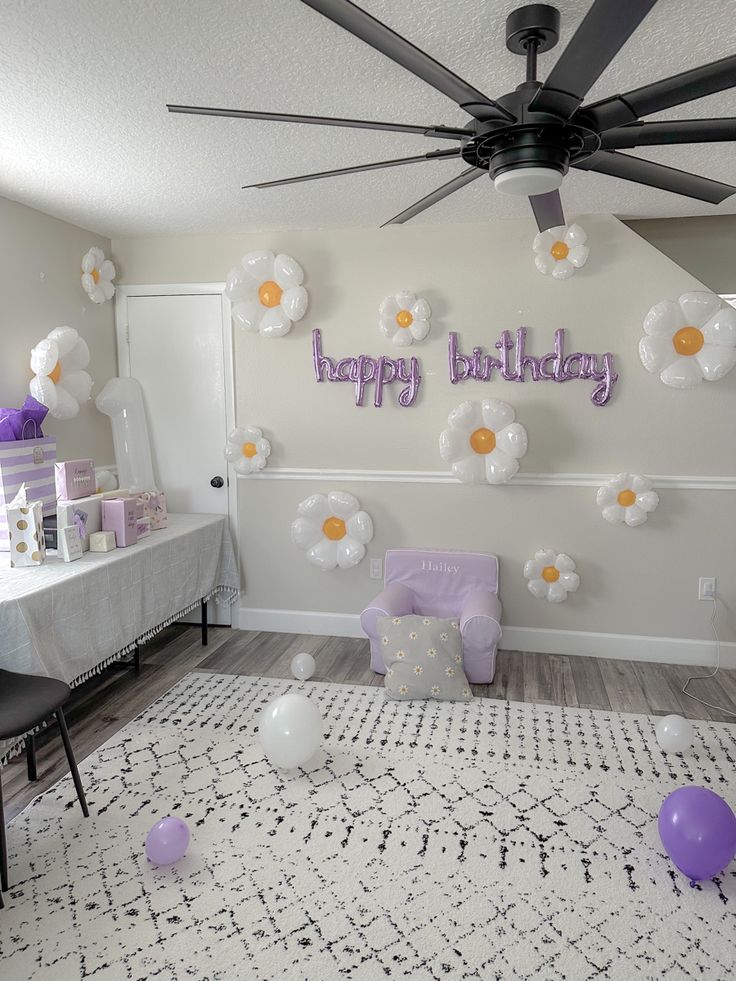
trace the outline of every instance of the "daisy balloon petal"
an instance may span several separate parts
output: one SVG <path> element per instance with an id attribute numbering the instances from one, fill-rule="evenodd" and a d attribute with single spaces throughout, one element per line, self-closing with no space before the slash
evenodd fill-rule
<path id="1" fill-rule="evenodd" d="M 373 538 L 373 525 L 370 516 L 361 509 L 359 499 L 348 493 L 333 490 L 326 495 L 315 494 L 301 502 L 297 508 L 298 516 L 291 525 L 291 537 L 294 544 L 305 551 L 307 560 L 325 572 L 337 568 L 346 569 L 356 565 L 365 557 L 366 546 Z"/>
<path id="2" fill-rule="evenodd" d="M 440 454 L 445 462 L 449 463 L 454 476 L 463 482 L 501 484 L 510 481 L 519 469 L 519 461 L 527 451 L 528 444 L 526 428 L 516 421 L 514 409 L 509 404 L 498 399 L 489 399 L 479 403 L 467 401 L 460 404 L 448 416 L 448 428 L 441 433 L 439 444 Z"/>
<path id="3" fill-rule="evenodd" d="M 308 295 L 303 285 L 304 273 L 298 262 L 290 256 L 261 249 L 242 256 L 241 265 L 231 270 L 227 276 L 225 292 L 231 302 L 232 318 L 235 324 L 250 332 L 258 333 L 265 337 L 279 337 L 289 333 L 293 323 L 301 319 L 307 311 Z"/>
<path id="4" fill-rule="evenodd" d="M 533 250 L 535 254 L 535 264 L 538 270 L 545 275 L 551 275 L 556 279 L 562 280 L 570 278 L 576 270 L 585 265 L 590 252 L 586 244 L 587 236 L 584 230 L 577 223 L 569 226 L 557 226 L 536 234 L 533 244 Z"/>
<path id="5" fill-rule="evenodd" d="M 534 558 L 526 562 L 523 572 L 524 578 L 528 580 L 528 590 L 535 598 L 544 599 L 551 603 L 564 602 L 570 592 L 576 592 L 580 583 L 579 575 L 575 572 L 575 564 L 569 556 L 563 553 L 557 553 L 551 549 L 541 549 L 536 552 Z"/>
<path id="6" fill-rule="evenodd" d="M 724 304 L 718 294 L 702 291 L 682 294 L 677 301 L 665 300 L 653 305 L 642 322 L 645 335 L 639 342 L 639 355 L 644 368 L 651 373 L 658 373 L 661 381 L 670 387 L 681 389 L 693 388 L 703 381 L 718 381 L 731 371 L 736 363 L 736 309 Z"/>
<path id="7" fill-rule="evenodd" d="M 115 287 L 112 281 L 116 274 L 115 266 L 110 260 L 105 258 L 104 252 L 99 247 L 92 247 L 83 257 L 81 267 L 81 285 L 92 302 L 100 304 L 113 298 Z"/>
<path id="8" fill-rule="evenodd" d="M 652 487 L 651 481 L 642 475 L 622 473 L 617 475 L 600 487 L 597 493 L 596 500 L 604 519 L 612 524 L 625 524 L 630 527 L 636 527 L 646 522 L 649 514 L 655 510 L 659 503 L 659 497 Z"/>
<path id="9" fill-rule="evenodd" d="M 81 403 L 89 400 L 93 382 L 89 374 L 84 370 L 89 364 L 90 354 L 86 343 L 74 328 L 63 326 L 54 329 L 31 350 L 30 366 L 34 374 L 29 386 L 30 393 L 36 400 L 47 407 L 51 416 L 62 420 L 73 418 L 78 414 Z"/>
<path id="10" fill-rule="evenodd" d="M 426 300 L 409 292 L 403 291 L 385 298 L 379 308 L 379 329 L 384 336 L 391 339 L 396 346 L 402 347 L 409 346 L 415 341 L 423 341 L 427 336 L 430 329 L 431 308 Z"/>
<path id="11" fill-rule="evenodd" d="M 225 449 L 225 457 L 230 462 L 237 473 L 246 476 L 264 469 L 271 451 L 271 447 L 269 441 L 263 437 L 261 429 L 248 425 L 249 426 L 235 428 L 229 435 Z"/>

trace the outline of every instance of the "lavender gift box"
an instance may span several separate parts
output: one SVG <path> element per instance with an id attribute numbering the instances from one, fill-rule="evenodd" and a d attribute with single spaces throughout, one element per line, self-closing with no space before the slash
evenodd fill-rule
<path id="1" fill-rule="evenodd" d="M 55 466 L 56 494 L 58 500 L 67 501 L 72 501 L 95 494 L 96 488 L 96 479 L 93 461 L 88 459 L 57 462 Z"/>
<path id="2" fill-rule="evenodd" d="M 135 497 L 102 500 L 102 531 L 114 531 L 117 547 L 125 547 L 136 543 L 138 539 L 137 526 L 137 502 Z"/>

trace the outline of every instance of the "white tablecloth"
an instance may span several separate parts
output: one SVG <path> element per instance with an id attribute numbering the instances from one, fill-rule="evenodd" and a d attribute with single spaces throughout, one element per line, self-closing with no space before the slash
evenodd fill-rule
<path id="1" fill-rule="evenodd" d="M 226 518 L 219 515 L 171 514 L 168 528 L 153 532 L 135 545 L 105 553 L 86 552 L 81 559 L 69 563 L 50 555 L 42 566 L 13 569 L 0 565 L 0 668 L 62 679 L 73 686 L 123 655 L 198 604 L 200 600 L 221 592 L 235 598 L 240 585 Z M 0 764 L 8 754 L 9 745 L 0 743 Z"/>

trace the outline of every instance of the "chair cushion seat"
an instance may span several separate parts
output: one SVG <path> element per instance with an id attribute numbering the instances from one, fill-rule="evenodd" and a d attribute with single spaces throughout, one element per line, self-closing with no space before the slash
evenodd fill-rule
<path id="1" fill-rule="evenodd" d="M 0 669 L 0 739 L 20 736 L 52 715 L 69 698 L 70 688 L 63 682 L 49 677 L 21 674 Z"/>

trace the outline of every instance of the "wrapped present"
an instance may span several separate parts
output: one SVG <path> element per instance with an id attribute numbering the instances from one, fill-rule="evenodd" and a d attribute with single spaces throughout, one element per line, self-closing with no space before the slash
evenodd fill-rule
<path id="1" fill-rule="evenodd" d="M 167 527 L 167 511 L 166 496 L 164 492 L 154 491 L 139 494 L 138 499 L 143 502 L 143 515 L 151 520 L 151 530 L 159 530 Z"/>
<path id="2" fill-rule="evenodd" d="M 42 565 L 46 555 L 46 549 L 43 531 L 43 507 L 41 501 L 29 500 L 26 486 L 22 484 L 16 496 L 4 509 L 7 523 L 11 568 Z"/>
<path id="3" fill-rule="evenodd" d="M 116 546 L 115 532 L 111 531 L 99 531 L 92 533 L 89 537 L 89 547 L 91 552 L 106 552 L 114 550 Z"/>
<path id="4" fill-rule="evenodd" d="M 103 500 L 102 505 L 102 530 L 115 532 L 116 547 L 125 547 L 137 543 L 137 502 L 135 497 L 125 497 Z"/>
<path id="5" fill-rule="evenodd" d="M 151 531 L 151 520 L 147 517 L 142 517 L 137 519 L 137 536 L 139 540 L 150 535 Z"/>
<path id="6" fill-rule="evenodd" d="M 59 501 L 57 507 L 57 524 L 58 528 L 76 525 L 79 531 L 83 550 L 89 550 L 89 538 L 91 534 L 102 530 L 102 511 L 103 495 L 95 494 L 72 501 Z"/>
<path id="7" fill-rule="evenodd" d="M 26 419 L 25 431 L 29 438 L 17 440 L 0 440 L 0 550 L 9 550 L 9 538 L 5 508 L 17 495 L 21 485 L 25 485 L 27 498 L 41 503 L 44 516 L 54 514 L 56 509 L 56 494 L 54 478 L 54 470 L 56 459 L 56 438 L 39 436 L 40 428 L 33 432 L 35 424 Z M 6 412 L 21 410 L 2 410 Z"/>
<path id="8" fill-rule="evenodd" d="M 83 553 L 82 542 L 78 529 L 74 524 L 63 528 L 58 529 L 58 545 L 57 550 L 59 554 L 65 562 L 70 562 L 82 557 Z"/>
<path id="9" fill-rule="evenodd" d="M 55 466 L 56 494 L 58 500 L 65 501 L 71 501 L 96 494 L 96 479 L 93 461 L 88 459 L 57 462 Z"/>

